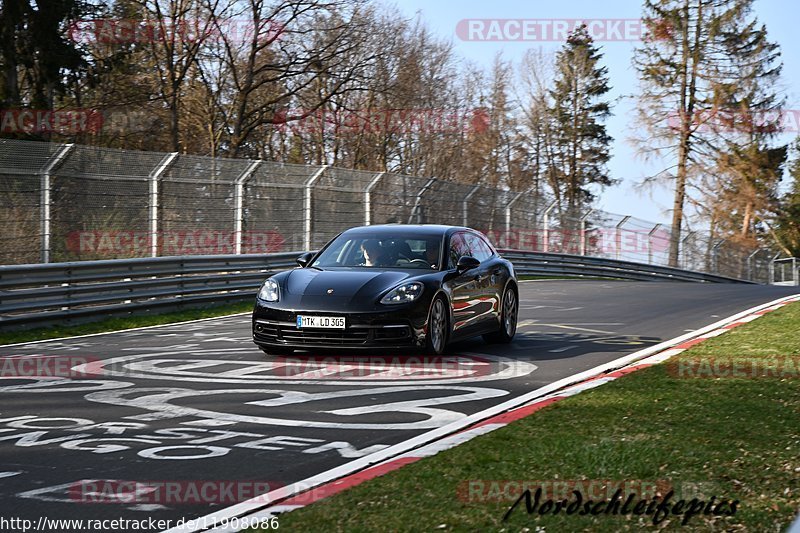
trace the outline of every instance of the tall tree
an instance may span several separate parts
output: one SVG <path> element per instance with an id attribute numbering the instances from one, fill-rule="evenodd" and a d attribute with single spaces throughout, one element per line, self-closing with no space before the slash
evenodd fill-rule
<path id="1" fill-rule="evenodd" d="M 594 199 L 589 187 L 593 185 L 607 186 L 613 183 L 607 172 L 606 164 L 610 158 L 609 145 L 612 140 L 603 122 L 610 114 L 610 103 L 603 98 L 609 91 L 607 68 L 600 65 L 601 54 L 588 32 L 586 25 L 581 25 L 570 34 L 562 50 L 557 54 L 555 81 L 551 94 L 553 101 L 552 113 L 555 126 L 553 143 L 556 156 L 555 171 L 566 205 L 566 215 L 572 218 L 579 216 L 579 211 Z"/>
<path id="2" fill-rule="evenodd" d="M 730 71 L 720 73 L 713 82 L 715 100 L 723 109 L 708 112 L 710 129 L 720 137 L 719 154 L 716 160 L 717 173 L 725 177 L 727 182 L 723 190 L 735 191 L 735 195 L 718 195 L 723 204 L 719 212 L 726 215 L 731 232 L 743 244 L 758 245 L 755 241 L 757 222 L 773 212 L 788 147 L 784 145 L 773 146 L 774 138 L 781 128 L 780 112 L 785 100 L 777 89 L 781 68 L 779 46 L 768 41 L 766 28 L 754 18 L 750 19 L 750 13 L 747 8 L 731 14 L 736 16 L 721 36 L 725 51 L 732 59 L 724 64 Z"/>
<path id="3" fill-rule="evenodd" d="M 795 158 L 789 166 L 789 174 L 792 180 L 791 188 L 780 200 L 777 212 L 775 228 L 776 239 L 782 251 L 789 256 L 800 257 L 800 137 L 795 142 Z"/>
<path id="4" fill-rule="evenodd" d="M 80 0 L 54 0 L 47 2 L 35 2 L 31 0 L 3 0 L 0 6 L 0 74 L 3 78 L 0 87 L 0 99 L 4 108 L 25 107 L 42 110 L 52 110 L 60 97 L 66 93 L 66 83 L 70 73 L 78 70 L 83 65 L 83 58 L 75 43 L 68 39 L 64 30 L 72 22 L 91 10 L 91 6 Z"/>
<path id="5" fill-rule="evenodd" d="M 757 83 L 768 83 L 775 67 L 771 59 L 775 51 L 766 40 L 766 32 L 748 20 L 753 0 L 645 0 L 643 19 L 649 35 L 635 51 L 634 64 L 640 78 L 638 105 L 639 123 L 645 126 L 645 134 L 637 140 L 644 157 L 666 158 L 670 165 L 656 176 L 671 182 L 674 186 L 669 264 L 677 267 L 687 192 L 693 177 L 701 179 L 703 172 L 708 170 L 708 161 L 717 161 L 721 146 L 718 129 L 708 124 L 710 118 L 716 118 L 720 111 L 729 112 L 747 102 L 747 96 L 736 88 L 749 79 Z M 770 105 L 753 98 L 745 106 Z M 761 71 L 752 64 L 761 60 L 768 62 Z"/>

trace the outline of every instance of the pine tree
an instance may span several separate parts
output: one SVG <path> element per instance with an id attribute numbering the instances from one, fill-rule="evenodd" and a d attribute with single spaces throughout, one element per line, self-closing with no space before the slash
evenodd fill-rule
<path id="1" fill-rule="evenodd" d="M 718 211 L 724 215 L 722 222 L 729 226 L 724 238 L 733 238 L 746 245 L 756 247 L 757 223 L 774 211 L 778 188 L 787 154 L 788 145 L 773 146 L 771 142 L 780 128 L 780 112 L 785 100 L 776 88 L 782 67 L 778 45 L 768 41 L 766 28 L 755 19 L 749 20 L 749 9 L 741 9 L 730 23 L 730 28 L 722 34 L 722 42 L 731 60 L 727 65 L 728 71 L 719 72 L 713 85 L 717 101 L 725 107 L 717 115 L 708 112 L 710 129 L 720 137 L 720 150 L 715 171 L 726 179 L 725 189 L 736 194 L 721 195 L 715 200 L 722 204 Z"/>
<path id="2" fill-rule="evenodd" d="M 551 111 L 555 127 L 553 140 L 555 160 L 552 169 L 566 202 L 567 214 L 570 218 L 578 218 L 581 210 L 594 199 L 589 185 L 609 186 L 614 182 L 608 175 L 606 165 L 609 159 L 609 145 L 612 139 L 602 121 L 610 115 L 610 103 L 602 98 L 610 90 L 606 67 L 598 65 L 602 56 L 589 34 L 586 25 L 581 25 L 570 34 L 564 47 L 557 55 L 554 87 L 551 93 L 553 104 Z"/>

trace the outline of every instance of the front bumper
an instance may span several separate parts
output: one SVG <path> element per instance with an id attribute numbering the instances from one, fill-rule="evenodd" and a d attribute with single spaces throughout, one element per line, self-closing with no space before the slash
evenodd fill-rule
<path id="1" fill-rule="evenodd" d="M 257 345 L 266 347 L 275 346 L 299 349 L 320 349 L 343 348 L 353 349 L 422 347 L 425 343 L 427 312 L 427 305 L 423 302 L 416 303 L 385 311 L 349 313 L 318 311 L 288 310 L 265 306 L 259 301 L 254 309 L 252 326 L 253 340 Z M 315 315 L 345 317 L 345 329 L 324 329 L 296 328 L 296 315 Z"/>

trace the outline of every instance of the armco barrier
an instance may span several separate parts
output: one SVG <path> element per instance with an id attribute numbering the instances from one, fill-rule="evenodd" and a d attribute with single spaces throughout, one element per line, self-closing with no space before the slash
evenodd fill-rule
<path id="1" fill-rule="evenodd" d="M 82 322 L 112 316 L 125 315 L 153 310 L 163 311 L 226 302 L 252 300 L 263 279 L 271 272 L 293 268 L 300 251 L 274 254 L 255 254 L 143 258 L 8 266 L 0 266 L 0 330 Z M 597 277 L 644 281 L 661 280 L 736 283 L 751 283 L 745 281 L 697 272 L 631 262 L 562 254 L 526 252 L 507 250 L 501 253 L 514 263 L 518 275 L 531 275 L 581 277 Z"/>
<path id="2" fill-rule="evenodd" d="M 82 322 L 113 315 L 126 315 L 156 309 L 160 312 L 226 302 L 251 300 L 268 273 L 296 266 L 295 259 L 301 252 L 288 252 L 276 254 L 190 256 L 145 258 L 4 266 L 0 266 L 0 330 L 5 329 Z"/>
<path id="3" fill-rule="evenodd" d="M 501 250 L 502 256 L 513 262 L 517 275 L 530 275 L 580 277 L 599 277 L 643 281 L 662 280 L 723 283 L 754 283 L 754 282 L 699 272 L 648 264 L 576 255 L 508 250 Z"/>

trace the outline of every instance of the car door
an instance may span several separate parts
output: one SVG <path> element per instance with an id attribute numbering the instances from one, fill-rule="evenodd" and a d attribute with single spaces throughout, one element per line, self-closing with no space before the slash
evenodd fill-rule
<path id="1" fill-rule="evenodd" d="M 482 306 L 482 290 L 480 286 L 479 269 L 472 269 L 458 275 L 450 281 L 452 315 L 453 319 L 452 328 L 455 337 L 465 337 L 478 332 L 485 327 Z M 459 231 L 452 234 L 449 242 L 447 258 L 449 269 L 455 269 L 458 259 L 463 256 L 472 256 L 468 239 L 468 233 L 464 231 Z"/>
<path id="2" fill-rule="evenodd" d="M 500 320 L 503 291 L 509 276 L 505 263 L 483 235 L 476 233 L 472 233 L 471 249 L 473 256 L 481 260 L 480 276 L 482 277 L 481 293 L 483 298 L 491 304 L 490 315 L 493 329 L 499 324 Z"/>
<path id="3" fill-rule="evenodd" d="M 482 262 L 474 274 L 477 283 L 476 296 L 479 301 L 477 309 L 480 318 L 476 320 L 484 329 L 495 330 L 499 321 L 501 289 L 499 280 L 501 268 L 496 260 L 496 256 L 493 250 L 483 238 L 476 233 L 468 232 L 465 236 L 470 251 L 470 255 Z"/>

